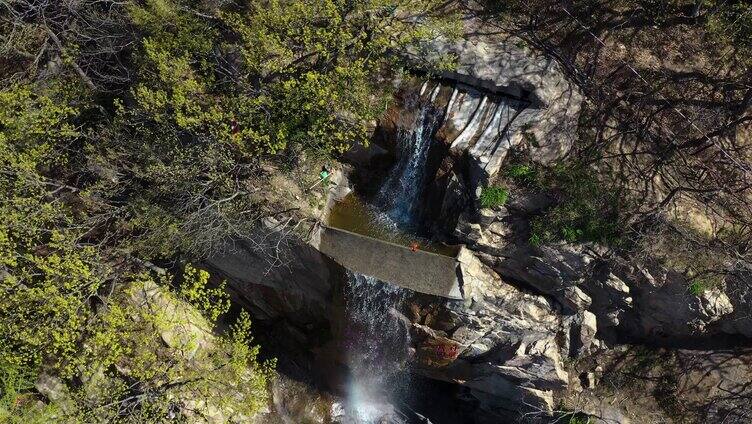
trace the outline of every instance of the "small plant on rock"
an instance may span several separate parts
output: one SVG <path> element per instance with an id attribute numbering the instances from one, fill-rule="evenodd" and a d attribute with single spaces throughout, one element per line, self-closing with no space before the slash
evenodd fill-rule
<path id="1" fill-rule="evenodd" d="M 529 240 L 530 245 L 531 245 L 535 247 L 539 247 L 543 242 L 543 238 L 540 234 L 533 232 L 530 237 Z"/>
<path id="2" fill-rule="evenodd" d="M 509 194 L 509 190 L 505 188 L 501 187 L 493 186 L 483 187 L 480 197 L 481 208 L 491 208 L 505 205 L 508 200 Z"/>
<path id="3" fill-rule="evenodd" d="M 702 280 L 695 280 L 693 281 L 692 281 L 688 288 L 688 290 L 691 294 L 695 296 L 699 296 L 703 294 L 708 288 L 706 282 Z"/>
<path id="4" fill-rule="evenodd" d="M 506 171 L 506 175 L 511 179 L 519 183 L 529 183 L 535 180 L 536 172 L 532 165 L 525 164 L 515 164 L 510 166 Z"/>

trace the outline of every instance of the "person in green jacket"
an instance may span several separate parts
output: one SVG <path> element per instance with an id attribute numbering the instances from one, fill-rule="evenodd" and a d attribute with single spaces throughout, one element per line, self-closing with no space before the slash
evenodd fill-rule
<path id="1" fill-rule="evenodd" d="M 328 182 L 330 175 L 330 171 L 328 170 L 326 166 L 322 166 L 321 172 L 319 174 L 320 178 L 324 183 L 328 183 Z"/>
<path id="2" fill-rule="evenodd" d="M 319 174 L 320 179 L 310 187 L 309 187 L 307 191 L 312 189 L 318 185 L 324 182 L 323 186 L 328 186 L 330 181 L 331 172 L 326 166 L 322 166 L 322 168 Z"/>

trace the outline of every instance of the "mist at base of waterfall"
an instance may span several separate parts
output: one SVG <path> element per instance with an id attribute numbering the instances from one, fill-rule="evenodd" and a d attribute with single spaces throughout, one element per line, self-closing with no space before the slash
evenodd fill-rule
<path id="1" fill-rule="evenodd" d="M 349 376 L 345 390 L 345 398 L 341 406 L 343 410 L 342 423 L 353 424 L 363 424 L 402 423 L 406 422 L 389 399 L 397 387 L 403 390 L 408 381 L 403 371 L 409 356 L 410 337 L 407 325 L 400 316 L 398 309 L 408 294 L 406 290 L 378 280 L 372 277 L 350 272 L 348 284 L 345 290 L 345 307 L 348 320 L 343 344 L 349 370 Z"/>
<path id="2" fill-rule="evenodd" d="M 371 424 L 392 423 L 397 424 L 405 422 L 400 416 L 395 408 L 383 394 L 373 392 L 372 388 L 365 385 L 359 381 L 351 381 L 346 390 L 346 398 L 342 406 L 343 410 L 342 424 Z"/>

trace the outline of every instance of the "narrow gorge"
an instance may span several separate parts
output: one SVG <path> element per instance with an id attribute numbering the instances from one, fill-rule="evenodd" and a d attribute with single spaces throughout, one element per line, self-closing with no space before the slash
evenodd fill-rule
<path id="1" fill-rule="evenodd" d="M 597 244 L 530 245 L 529 218 L 548 206 L 546 197 L 536 193 L 513 192 L 507 205 L 483 209 L 478 199 L 482 190 L 504 177 L 502 169 L 513 150 L 522 148 L 540 163 L 554 163 L 566 154 L 574 139 L 582 96 L 553 62 L 507 42 L 471 37 L 455 45 L 437 45 L 437 49 L 452 49 L 459 57 L 458 70 L 437 79 L 402 80 L 396 103 L 379 122 L 370 145 L 346 153 L 334 173 L 328 201 L 309 243 L 293 247 L 288 271 L 261 273 L 250 251 L 208 261 L 213 269 L 229 280 L 239 299 L 261 320 L 274 321 L 273 338 L 290 339 L 307 364 L 296 363 L 319 388 L 335 394 L 328 420 L 350 423 L 453 423 L 544 422 L 566 413 L 584 414 L 604 422 L 631 422 L 655 413 L 649 403 L 626 410 L 614 401 L 629 391 L 606 394 L 598 389 L 599 380 L 617 372 L 619 361 L 634 354 L 637 345 L 658 334 L 658 345 L 676 349 L 696 349 L 688 340 L 736 340 L 701 353 L 713 359 L 730 346 L 751 346 L 749 327 L 739 321 L 750 308 L 748 293 L 735 298 L 710 290 L 697 297 L 683 291 L 684 284 L 664 269 L 632 265 Z M 696 396 L 707 396 L 717 384 L 742 391 L 744 367 L 730 371 L 714 371 L 702 378 L 692 370 L 674 384 L 699 384 Z M 430 397 L 443 400 L 443 406 L 433 406 Z M 733 399 L 720 400 L 731 408 Z"/>

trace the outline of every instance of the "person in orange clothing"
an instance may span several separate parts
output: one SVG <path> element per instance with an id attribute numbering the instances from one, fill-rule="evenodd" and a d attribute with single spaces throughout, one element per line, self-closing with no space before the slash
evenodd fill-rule
<path id="1" fill-rule="evenodd" d="M 417 252 L 420 248 L 420 247 L 417 241 L 413 241 L 409 246 L 411 251 L 413 252 Z"/>

